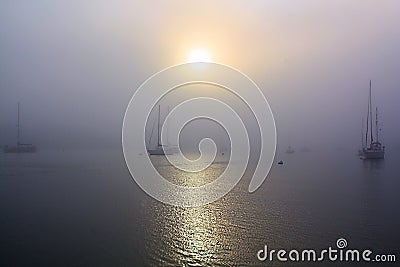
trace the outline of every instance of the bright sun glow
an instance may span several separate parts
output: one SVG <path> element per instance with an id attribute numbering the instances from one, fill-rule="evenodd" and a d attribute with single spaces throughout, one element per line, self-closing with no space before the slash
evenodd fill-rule
<path id="1" fill-rule="evenodd" d="M 211 57 L 207 50 L 194 50 L 192 51 L 191 51 L 189 55 L 188 62 L 192 63 L 193 62 L 209 62 L 211 61 Z"/>

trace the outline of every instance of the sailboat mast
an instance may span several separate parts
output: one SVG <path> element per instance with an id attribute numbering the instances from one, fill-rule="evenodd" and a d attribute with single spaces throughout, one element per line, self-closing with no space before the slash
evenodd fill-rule
<path id="1" fill-rule="evenodd" d="M 18 101 L 18 110 L 17 125 L 17 146 L 21 145 L 20 144 L 20 104 Z"/>
<path id="2" fill-rule="evenodd" d="M 375 120 L 376 124 L 376 142 L 379 142 L 378 135 L 379 131 L 378 124 L 378 109 L 376 106 L 376 122 Z"/>
<path id="3" fill-rule="evenodd" d="M 158 147 L 159 147 L 161 146 L 160 141 L 160 106 L 159 104 L 158 111 Z"/>
<path id="4" fill-rule="evenodd" d="M 371 143 L 373 143 L 373 134 L 372 119 L 372 99 L 371 86 L 372 88 L 371 84 L 371 80 L 370 79 L 370 83 L 369 98 L 369 104 L 370 118 L 371 132 L 370 130 Z"/>
<path id="5" fill-rule="evenodd" d="M 166 140 L 167 138 L 166 143 L 167 141 L 166 145 L 169 146 L 169 126 L 167 123 L 166 127 L 167 125 L 166 131 L 167 129 L 167 137 Z M 170 108 L 168 105 L 167 113 L 167 117 L 168 116 L 170 112 Z"/>
<path id="6" fill-rule="evenodd" d="M 369 119 L 370 103 L 368 98 L 368 107 L 367 114 L 366 125 L 367 123 L 366 127 L 365 138 L 365 144 L 367 148 L 368 146 L 368 140 L 369 124 Z"/>

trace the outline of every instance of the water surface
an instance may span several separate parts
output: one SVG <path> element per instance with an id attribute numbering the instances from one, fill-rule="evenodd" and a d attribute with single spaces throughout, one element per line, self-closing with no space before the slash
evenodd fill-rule
<path id="1" fill-rule="evenodd" d="M 293 154 L 277 154 L 276 161 L 284 159 L 285 165 L 274 165 L 266 181 L 259 190 L 252 194 L 247 193 L 250 172 L 245 176 L 235 188 L 222 199 L 206 206 L 194 208 L 179 208 L 160 203 L 150 198 L 133 182 L 126 168 L 120 151 L 41 151 L 35 154 L 0 154 L 0 235 L 0 265 L 5 266 L 219 266 L 282 266 L 279 262 L 258 262 L 256 254 L 265 244 L 274 249 L 287 249 L 324 248 L 334 245 L 339 236 L 346 238 L 350 247 L 363 249 L 368 248 L 377 253 L 397 253 L 400 239 L 400 223 L 399 164 L 389 150 L 385 161 L 363 162 L 350 151 L 327 151 L 297 152 Z M 157 157 L 153 161 L 158 167 L 160 172 L 168 175 L 171 180 L 187 185 L 204 183 L 222 172 L 225 166 L 223 162 L 218 162 L 201 174 L 181 174 Z"/>

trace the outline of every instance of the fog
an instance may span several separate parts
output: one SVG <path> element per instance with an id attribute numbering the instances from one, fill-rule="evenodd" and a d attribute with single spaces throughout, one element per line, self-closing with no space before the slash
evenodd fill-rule
<path id="1" fill-rule="evenodd" d="M 125 109 L 135 90 L 150 76 L 166 67 L 185 62 L 190 51 L 197 48 L 209 50 L 213 61 L 232 66 L 252 78 L 264 93 L 274 113 L 278 136 L 278 150 L 284 150 L 290 144 L 295 147 L 307 146 L 314 150 L 325 148 L 357 148 L 361 142 L 361 119 L 366 116 L 369 80 L 372 80 L 373 105 L 379 107 L 382 140 L 389 151 L 400 147 L 400 128 L 398 122 L 400 91 L 400 16 L 400 1 L 222 1 L 97 1 L 39 1 L 0 1 L 0 145 L 15 144 L 16 138 L 17 102 L 21 103 L 22 142 L 31 142 L 44 149 L 93 148 L 121 149 L 121 128 Z M 191 143 L 189 136 L 196 140 L 202 136 L 213 136 L 216 130 L 223 137 L 223 131 L 217 127 L 204 127 L 209 121 L 189 126 L 182 144 Z M 200 88 L 203 95 L 218 96 L 240 109 L 241 104 L 226 93 L 218 93 L 210 88 Z M 163 106 L 172 106 L 195 93 L 181 91 L 180 95 L 168 96 Z M 253 136 L 259 134 L 247 110 L 242 110 L 243 116 L 248 119 L 249 131 Z"/>

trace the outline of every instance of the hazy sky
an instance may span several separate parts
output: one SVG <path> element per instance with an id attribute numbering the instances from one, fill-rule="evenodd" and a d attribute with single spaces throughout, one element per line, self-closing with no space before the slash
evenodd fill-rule
<path id="1" fill-rule="evenodd" d="M 151 75 L 166 67 L 186 61 L 191 50 L 200 48 L 208 50 L 214 61 L 233 66 L 250 76 L 263 90 L 273 110 L 277 126 L 279 142 L 285 146 L 289 141 L 294 144 L 319 145 L 327 143 L 357 146 L 360 142 L 361 120 L 366 111 L 368 83 L 372 78 L 374 103 L 379 106 L 384 139 L 387 146 L 399 144 L 400 129 L 398 122 L 400 91 L 400 30 L 400 1 L 350 1 L 150 1 L 10 1 L 0 1 L 0 144 L 15 143 L 16 106 L 19 100 L 22 105 L 23 141 L 35 143 L 42 147 L 89 146 L 118 147 L 124 111 L 135 89 Z"/>

